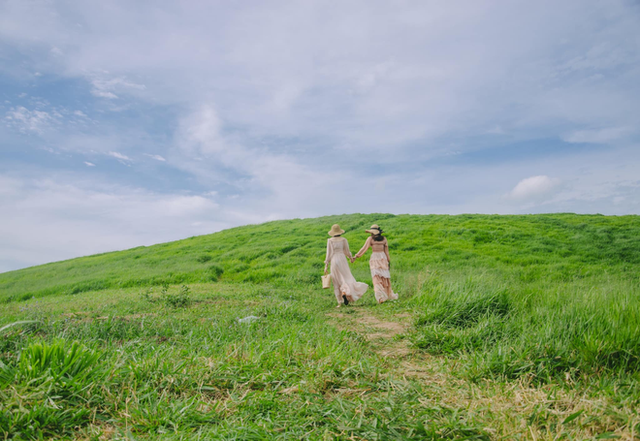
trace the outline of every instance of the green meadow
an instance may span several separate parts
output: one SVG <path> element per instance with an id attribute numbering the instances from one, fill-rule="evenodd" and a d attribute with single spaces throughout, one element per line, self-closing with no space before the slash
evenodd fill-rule
<path id="1" fill-rule="evenodd" d="M 515 216 L 483 215 L 423 215 L 355 214 L 250 225 L 169 243 L 85 257 L 0 274 L 0 439 L 327 440 L 532 440 L 640 439 L 640 217 L 562 214 Z M 401 299 L 377 306 L 371 288 L 359 303 L 337 309 L 332 290 L 321 290 L 327 232 L 333 223 L 340 223 L 355 254 L 368 236 L 363 230 L 376 222 L 385 230 L 390 245 L 392 284 Z M 356 279 L 371 284 L 367 255 L 351 266 Z"/>

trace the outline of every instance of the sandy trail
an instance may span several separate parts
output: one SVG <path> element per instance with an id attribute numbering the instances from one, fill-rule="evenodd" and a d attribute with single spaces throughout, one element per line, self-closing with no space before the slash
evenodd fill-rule
<path id="1" fill-rule="evenodd" d="M 413 323 L 412 315 L 407 313 L 396 314 L 389 318 L 383 318 L 373 313 L 368 307 L 355 307 L 345 311 L 336 312 L 327 314 L 334 319 L 334 324 L 338 329 L 354 331 L 362 335 L 371 342 L 374 351 L 385 358 L 397 359 L 400 363 L 395 372 L 405 377 L 419 377 L 424 380 L 439 383 L 446 381 L 441 373 L 437 372 L 430 362 L 433 357 L 411 348 L 409 340 L 405 338 Z"/>
<path id="2" fill-rule="evenodd" d="M 639 440 L 636 426 L 640 421 L 633 408 L 616 406 L 604 397 L 593 397 L 582 391 L 560 388 L 556 386 L 536 386 L 526 379 L 508 382 L 485 380 L 474 383 L 452 373 L 455 360 L 427 354 L 411 347 L 408 335 L 412 330 L 413 316 L 407 313 L 384 316 L 373 308 L 357 305 L 327 314 L 338 329 L 355 332 L 364 337 L 370 342 L 373 351 L 392 362 L 391 374 L 409 381 L 417 381 L 426 386 L 431 392 L 419 401 L 425 405 L 434 405 L 465 409 L 471 415 L 486 424 L 485 430 L 498 439 L 513 439 L 554 440 L 567 435 L 577 439 L 590 439 L 607 432 L 621 440 Z M 571 426 L 558 425 L 557 431 L 548 431 L 543 425 L 533 426 L 527 423 L 527 417 L 543 411 L 556 416 L 559 423 L 575 412 L 583 411 L 584 416 Z M 616 414 L 606 411 L 617 407 Z"/>

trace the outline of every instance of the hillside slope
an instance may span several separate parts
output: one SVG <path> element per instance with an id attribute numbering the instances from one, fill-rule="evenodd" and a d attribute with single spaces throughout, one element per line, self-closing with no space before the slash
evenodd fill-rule
<path id="1" fill-rule="evenodd" d="M 354 214 L 310 219 L 278 221 L 235 228 L 212 234 L 157 245 L 95 255 L 0 274 L 0 302 L 57 294 L 69 294 L 110 288 L 203 282 L 230 281 L 307 284 L 316 283 L 322 270 L 327 232 L 333 223 L 340 223 L 354 253 L 368 236 L 363 230 L 373 223 L 379 223 L 387 232 L 396 275 L 400 276 L 435 264 L 491 268 L 507 266 L 524 271 L 523 277 L 536 278 L 536 274 L 551 271 L 556 279 L 569 280 L 616 266 L 633 277 L 638 277 L 634 266 L 640 263 L 640 216 L 609 217 L 598 215 L 555 214 L 514 216 L 488 215 L 425 215 Z M 358 269 L 367 265 L 358 261 Z"/>
<path id="2" fill-rule="evenodd" d="M 246 226 L 174 242 L 81 258 L 0 274 L 0 439 L 297 439 L 312 440 L 339 439 L 633 439 L 640 430 L 637 412 L 640 401 L 640 218 L 563 214 L 524 216 L 461 215 L 457 216 L 356 214 Z M 368 236 L 363 230 L 376 222 L 386 230 L 390 245 L 392 285 L 400 300 L 377 305 L 370 288 L 360 301 L 337 307 L 332 290 L 323 290 L 320 285 L 327 233 L 333 223 L 340 223 L 354 252 Z M 372 284 L 366 256 L 350 266 L 357 280 Z"/>

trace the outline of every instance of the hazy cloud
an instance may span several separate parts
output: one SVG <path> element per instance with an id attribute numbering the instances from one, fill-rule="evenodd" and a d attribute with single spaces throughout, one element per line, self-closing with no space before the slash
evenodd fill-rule
<path id="1" fill-rule="evenodd" d="M 57 115 L 45 111 L 37 110 L 30 110 L 21 106 L 19 106 L 7 112 L 5 116 L 5 124 L 10 127 L 15 128 L 23 133 L 33 132 L 41 135 L 57 118 Z"/>
<path id="2" fill-rule="evenodd" d="M 580 130 L 563 137 L 565 141 L 573 143 L 589 143 L 608 144 L 625 138 L 633 133 L 633 129 L 626 127 L 616 127 L 614 128 L 607 128 L 595 130 Z"/>
<path id="3" fill-rule="evenodd" d="M 165 162 L 166 162 L 166 159 L 163 157 L 159 155 L 151 154 L 145 154 L 145 156 L 147 156 L 158 161 Z"/>
<path id="4" fill-rule="evenodd" d="M 195 195 L 160 194 L 137 188 L 129 188 L 83 181 L 60 183 L 62 176 L 54 180 L 19 180 L 0 175 L 0 211 L 13 213 L 0 223 L 0 262 L 10 266 L 0 267 L 0 271 L 16 268 L 8 263 L 18 261 L 28 265 L 139 245 L 144 245 L 207 233 L 248 220 L 220 210 L 218 204 L 206 197 Z"/>
<path id="5" fill-rule="evenodd" d="M 131 158 L 118 152 L 110 151 L 107 154 L 117 159 L 124 161 L 131 161 Z"/>
<path id="6" fill-rule="evenodd" d="M 88 76 L 91 77 L 91 83 L 93 87 L 91 93 L 95 96 L 110 99 L 116 99 L 119 97 L 114 92 L 119 90 L 127 92 L 138 90 L 143 90 L 147 87 L 143 85 L 136 84 L 126 80 L 124 77 L 109 77 L 107 72 L 99 74 L 92 74 Z"/>
<path id="7" fill-rule="evenodd" d="M 551 178 L 545 175 L 538 176 L 534 176 L 521 180 L 511 191 L 507 196 L 510 199 L 517 201 L 527 201 L 544 199 L 551 195 L 558 187 L 561 183 L 561 180 L 556 178 Z"/>

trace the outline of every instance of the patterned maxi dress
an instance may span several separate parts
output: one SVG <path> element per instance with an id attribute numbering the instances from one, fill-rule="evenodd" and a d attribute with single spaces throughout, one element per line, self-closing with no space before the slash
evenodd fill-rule
<path id="1" fill-rule="evenodd" d="M 369 237 L 360 251 L 356 254 L 356 258 L 360 257 L 365 254 L 368 249 L 372 247 L 372 254 L 370 260 L 370 267 L 374 288 L 375 299 L 380 303 L 390 300 L 398 299 L 398 295 L 394 293 L 391 287 L 389 265 L 388 243 L 386 237 L 381 241 L 374 241 L 372 237 Z"/>
<path id="2" fill-rule="evenodd" d="M 355 302 L 365 293 L 368 288 L 366 283 L 357 282 L 351 272 L 346 257 L 352 257 L 347 240 L 342 237 L 331 237 L 327 243 L 327 252 L 325 262 L 325 266 L 331 262 L 331 277 L 334 289 L 335 296 L 339 304 L 343 303 L 342 295 L 346 296 L 349 302 Z"/>

